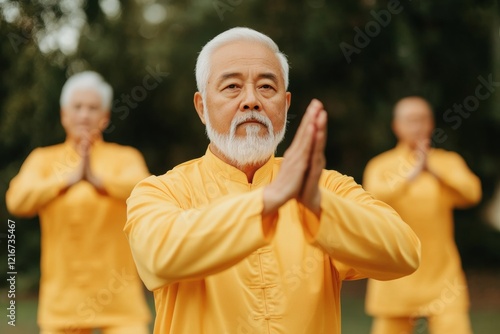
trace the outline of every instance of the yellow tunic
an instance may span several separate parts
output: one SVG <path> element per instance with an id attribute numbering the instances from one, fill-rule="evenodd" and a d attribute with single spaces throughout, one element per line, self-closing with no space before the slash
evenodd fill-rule
<path id="1" fill-rule="evenodd" d="M 428 158 L 429 169 L 438 177 L 424 170 L 414 181 L 407 181 L 405 177 L 415 162 L 415 157 L 408 148 L 400 144 L 395 148 L 372 159 L 366 167 L 363 186 L 377 198 L 391 205 L 412 228 L 422 241 L 422 254 L 421 265 L 414 274 L 396 280 L 385 282 L 369 280 L 367 290 L 366 309 L 369 314 L 377 316 L 426 316 L 449 311 L 466 311 L 468 307 L 468 292 L 459 256 L 454 239 L 453 208 L 464 208 L 478 202 L 481 196 L 480 180 L 468 168 L 466 164 L 458 154 L 438 149 L 431 149 Z"/>
<path id="2" fill-rule="evenodd" d="M 144 296 L 143 286 L 138 276 L 123 229 L 126 219 L 126 199 L 137 182 L 150 175 L 141 154 L 133 148 L 99 141 L 93 145 L 90 155 L 91 167 L 94 173 L 103 180 L 108 196 L 101 195 L 87 181 L 81 181 L 61 194 L 67 174 L 79 164 L 80 158 L 69 143 L 36 149 L 28 156 L 19 173 L 11 182 L 6 197 L 8 210 L 14 215 L 27 217 L 39 214 L 41 229 L 41 271 L 38 322 L 42 328 L 65 327 L 97 327 L 149 322 L 150 315 Z"/>
<path id="3" fill-rule="evenodd" d="M 295 201 L 290 201 L 280 208 L 276 227 L 264 235 L 262 227 L 263 187 L 271 182 L 278 173 L 281 159 L 273 157 L 255 173 L 252 185 L 248 183 L 245 174 L 220 160 L 208 150 L 204 157 L 181 164 L 161 177 L 148 177 L 137 185 L 128 201 L 128 219 L 125 229 L 141 277 L 149 289 L 154 291 L 156 310 L 155 333 L 196 334 L 279 333 L 340 333 L 340 290 L 342 280 L 369 277 L 381 279 L 394 279 L 413 272 L 419 264 L 419 240 L 411 230 L 389 206 L 374 199 L 350 178 L 333 171 L 324 171 L 321 180 L 321 221 Z M 320 224 L 318 233 L 313 237 L 309 231 L 309 224 Z"/>

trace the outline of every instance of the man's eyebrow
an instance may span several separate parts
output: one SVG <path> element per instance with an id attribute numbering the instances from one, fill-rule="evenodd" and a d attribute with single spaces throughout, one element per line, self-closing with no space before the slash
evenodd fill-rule
<path id="1" fill-rule="evenodd" d="M 260 74 L 258 77 L 260 78 L 269 79 L 273 81 L 273 82 L 277 84 L 279 81 L 277 76 L 273 73 L 269 72 L 267 72 Z"/>
<path id="2" fill-rule="evenodd" d="M 219 84 L 225 80 L 228 79 L 232 78 L 241 77 L 242 75 L 242 73 L 236 72 L 227 72 L 229 73 L 224 73 L 219 77 L 217 81 Z"/>
<path id="3" fill-rule="evenodd" d="M 242 73 L 238 72 L 227 72 L 229 73 L 224 73 L 220 76 L 218 80 L 217 80 L 219 84 L 228 79 L 242 77 L 243 75 Z M 258 75 L 258 78 L 270 79 L 271 80 L 275 83 L 277 84 L 279 82 L 278 77 L 273 73 L 269 72 L 265 72 Z"/>

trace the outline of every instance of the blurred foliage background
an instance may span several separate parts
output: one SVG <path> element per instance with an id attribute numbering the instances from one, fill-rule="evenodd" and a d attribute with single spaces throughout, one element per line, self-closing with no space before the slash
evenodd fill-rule
<path id="1" fill-rule="evenodd" d="M 500 175 L 500 6 L 496 0 L 389 0 L 328 1 L 324 0 L 146 0 L 124 1 L 44 0 L 18 1 L 0 0 L 0 214 L 1 268 L 6 268 L 6 241 L 7 219 L 16 220 L 16 257 L 18 293 L 37 293 L 39 274 L 39 228 L 37 218 L 25 219 L 13 217 L 6 211 L 4 195 L 9 183 L 33 148 L 59 143 L 65 139 L 59 120 L 59 96 L 62 85 L 70 74 L 88 69 L 101 73 L 114 89 L 112 121 L 105 134 L 105 140 L 133 146 L 141 150 L 152 174 L 162 174 L 180 162 L 203 155 L 209 141 L 191 103 L 196 90 L 194 68 L 197 54 L 206 42 L 222 31 L 235 26 L 249 26 L 272 37 L 288 57 L 291 66 L 289 90 L 293 93 L 288 136 L 278 150 L 280 155 L 288 145 L 310 98 L 320 98 L 329 112 L 329 133 L 327 149 L 328 167 L 349 175 L 362 182 L 363 169 L 370 158 L 394 146 L 395 140 L 390 128 L 391 108 L 400 97 L 417 94 L 426 97 L 434 107 L 437 127 L 442 128 L 447 137 L 435 145 L 461 154 L 482 181 L 484 196 L 480 206 L 456 213 L 456 237 L 465 268 L 500 268 L 500 232 L 489 225 L 482 213 L 492 197 Z M 476 87 L 489 79 L 489 96 L 478 100 Z M 460 113 L 448 110 L 467 102 L 472 112 Z M 6 269 L 0 272 L 0 285 L 5 285 Z"/>

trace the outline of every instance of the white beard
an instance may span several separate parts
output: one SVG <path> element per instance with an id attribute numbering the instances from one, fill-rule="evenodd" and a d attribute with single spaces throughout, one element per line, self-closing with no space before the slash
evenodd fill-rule
<path id="1" fill-rule="evenodd" d="M 278 133 L 274 133 L 274 129 L 271 120 L 259 112 L 252 111 L 240 116 L 234 118 L 231 123 L 229 134 L 222 134 L 215 131 L 211 125 L 207 110 L 205 110 L 206 131 L 207 135 L 211 142 L 234 166 L 239 167 L 261 164 L 267 161 L 275 152 L 279 143 L 283 140 L 286 129 L 286 123 Z M 236 130 L 237 126 L 249 120 L 255 120 L 264 125 L 267 129 L 267 134 L 263 135 L 258 135 L 261 129 L 261 125 L 246 125 L 246 136 L 242 138 L 236 136 Z"/>

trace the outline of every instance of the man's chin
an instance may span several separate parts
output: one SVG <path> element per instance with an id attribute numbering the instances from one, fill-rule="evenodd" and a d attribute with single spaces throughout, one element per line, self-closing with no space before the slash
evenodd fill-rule
<path id="1" fill-rule="evenodd" d="M 250 136 L 256 137 L 263 138 L 269 135 L 269 131 L 267 127 L 259 123 L 246 123 L 239 126 L 238 127 L 236 132 L 235 130 L 234 136 L 239 139 L 244 139 Z"/>

